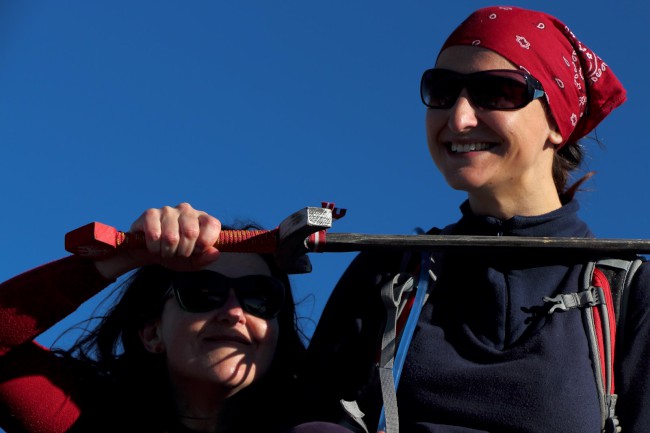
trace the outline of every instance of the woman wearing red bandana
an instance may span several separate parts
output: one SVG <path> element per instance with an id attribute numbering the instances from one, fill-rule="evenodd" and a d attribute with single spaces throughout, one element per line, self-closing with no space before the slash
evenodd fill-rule
<path id="1" fill-rule="evenodd" d="M 578 217 L 579 206 L 574 196 L 585 177 L 571 184 L 570 175 L 583 160 L 583 147 L 579 144 L 611 111 L 625 101 L 627 94 L 610 68 L 561 21 L 544 13 L 513 7 L 488 7 L 474 12 L 445 40 L 433 67 L 422 75 L 421 96 L 426 108 L 426 135 L 431 157 L 451 188 L 467 192 L 467 199 L 460 207 L 462 218 L 442 230 L 443 234 L 546 237 L 594 237 L 587 224 Z M 567 256 L 541 254 L 466 252 L 434 256 L 435 265 L 422 261 L 420 267 L 433 266 L 437 279 L 416 321 L 396 393 L 400 432 L 459 433 L 593 433 L 616 430 L 614 419 L 603 421 L 585 328 L 579 309 L 550 314 L 545 298 L 578 292 L 585 261 Z M 349 420 L 353 430 L 360 419 L 371 432 L 391 427 L 390 401 L 381 397 L 382 361 L 379 349 L 386 320 L 380 294 L 404 267 L 403 254 L 382 252 L 358 254 L 333 291 L 313 337 L 303 378 L 306 391 L 302 401 L 307 419 Z M 618 421 L 624 433 L 650 433 L 650 339 L 650 268 L 643 264 L 629 287 L 624 338 L 617 341 L 615 364 Z"/>

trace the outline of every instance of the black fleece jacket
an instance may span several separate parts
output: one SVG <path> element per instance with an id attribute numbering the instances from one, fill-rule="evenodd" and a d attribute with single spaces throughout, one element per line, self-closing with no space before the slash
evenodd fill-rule
<path id="1" fill-rule="evenodd" d="M 399 385 L 397 399 L 401 432 L 454 433 L 486 432 L 499 433 L 596 433 L 600 431 L 600 413 L 597 392 L 587 339 L 579 309 L 549 315 L 543 297 L 577 292 L 586 257 L 571 254 L 478 251 L 446 252 L 436 285 L 423 309 L 408 352 Z M 377 350 L 384 321 L 384 308 L 379 296 L 379 286 L 401 269 L 402 255 L 394 252 L 358 254 L 342 277 L 329 299 L 310 344 L 308 362 L 302 375 L 304 391 L 300 398 L 300 411 L 308 419 L 340 420 L 342 416 L 339 399 L 358 400 L 371 430 L 375 428 L 382 402 L 376 372 Z M 630 288 L 625 327 L 625 340 L 617 342 L 616 369 L 617 412 L 625 433 L 650 433 L 650 267 L 643 263 Z M 462 218 L 448 229 L 454 234 L 508 236 L 594 237 L 592 232 L 578 216 L 579 204 L 574 201 L 549 214 L 533 217 L 516 216 L 506 221 L 472 214 L 467 201 L 461 206 Z"/>

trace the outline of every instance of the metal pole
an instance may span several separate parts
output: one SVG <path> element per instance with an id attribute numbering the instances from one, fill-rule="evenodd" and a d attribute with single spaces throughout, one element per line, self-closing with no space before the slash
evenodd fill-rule
<path id="1" fill-rule="evenodd" d="M 598 238 L 493 236 L 441 235 L 405 235 L 342 233 L 333 233 L 327 232 L 323 238 L 316 243 L 309 238 L 306 242 L 309 252 L 344 252 L 393 249 L 398 250 L 426 251 L 431 250 L 488 250 L 492 251 L 507 250 L 529 250 L 550 252 L 567 251 L 589 253 L 630 254 L 650 254 L 650 240 L 640 239 L 610 239 Z"/>

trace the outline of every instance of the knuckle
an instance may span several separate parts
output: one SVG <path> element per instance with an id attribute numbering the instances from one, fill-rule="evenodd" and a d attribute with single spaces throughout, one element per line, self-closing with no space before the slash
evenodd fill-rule
<path id="1" fill-rule="evenodd" d="M 160 208 L 160 213 L 164 216 L 168 216 L 177 213 L 177 208 L 166 205 Z"/>
<path id="2" fill-rule="evenodd" d="M 216 218 L 207 214 L 200 216 L 200 223 L 207 229 L 213 231 L 217 231 L 221 230 L 221 222 Z"/>
<path id="3" fill-rule="evenodd" d="M 191 240 L 195 240 L 199 237 L 200 231 L 198 226 L 192 226 L 194 225 L 191 226 L 183 227 L 183 234 L 182 232 L 183 237 Z"/>
<path id="4" fill-rule="evenodd" d="M 182 212 L 194 210 L 192 206 L 189 203 L 185 202 L 180 202 L 176 207 L 176 209 L 180 210 Z"/>
<path id="5" fill-rule="evenodd" d="M 176 245 L 180 242 L 180 237 L 178 232 L 171 231 L 167 231 L 163 233 L 162 233 L 160 237 L 161 242 L 166 245 Z"/>
<path id="6" fill-rule="evenodd" d="M 160 210 L 155 208 L 149 208 L 143 212 L 140 218 L 143 219 L 147 220 L 151 219 L 156 218 L 160 215 Z"/>

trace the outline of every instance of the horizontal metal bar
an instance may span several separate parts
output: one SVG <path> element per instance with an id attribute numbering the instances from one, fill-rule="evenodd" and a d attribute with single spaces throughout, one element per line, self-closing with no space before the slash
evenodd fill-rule
<path id="1" fill-rule="evenodd" d="M 325 243 L 321 240 L 317 245 L 308 241 L 308 249 L 312 252 L 344 252 L 394 249 L 423 251 L 445 249 L 500 250 L 538 250 L 552 251 L 569 250 L 574 252 L 593 253 L 630 254 L 650 254 L 650 240 L 640 239 L 616 239 L 594 238 L 564 237 L 534 237 L 500 236 L 433 235 L 406 235 L 343 233 L 333 233 L 327 232 L 325 236 Z"/>

